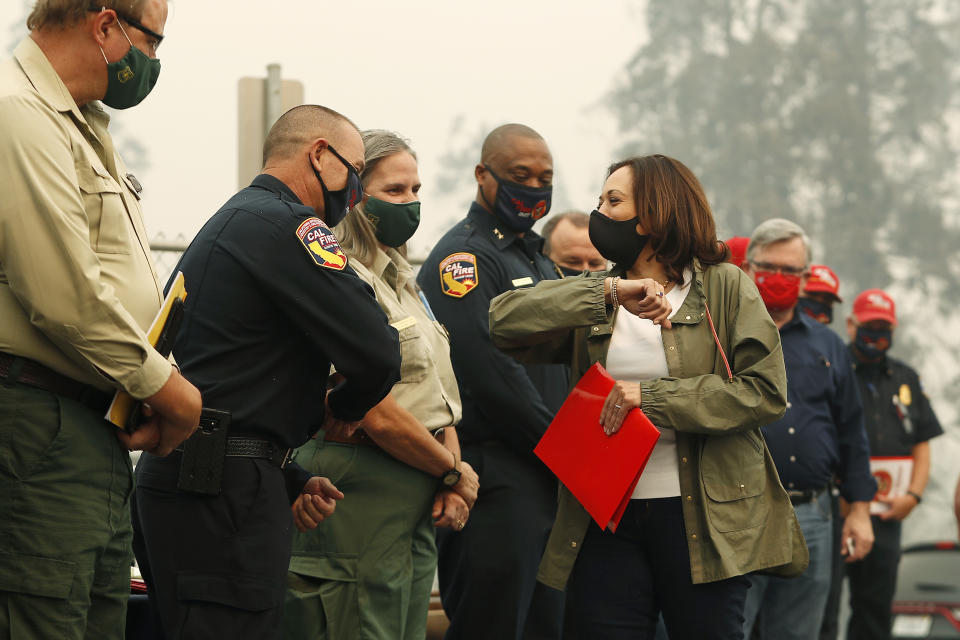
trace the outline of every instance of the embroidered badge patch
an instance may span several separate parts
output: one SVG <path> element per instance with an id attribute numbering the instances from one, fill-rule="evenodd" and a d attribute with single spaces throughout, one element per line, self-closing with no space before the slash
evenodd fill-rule
<path id="1" fill-rule="evenodd" d="M 297 229 L 296 234 L 311 257 L 318 266 L 341 271 L 347 266 L 347 257 L 341 248 L 333 232 L 318 218 L 307 218 Z"/>
<path id="2" fill-rule="evenodd" d="M 477 286 L 478 278 L 476 256 L 470 253 L 455 253 L 444 259 L 439 266 L 441 288 L 444 294 L 457 298 L 463 297 Z"/>

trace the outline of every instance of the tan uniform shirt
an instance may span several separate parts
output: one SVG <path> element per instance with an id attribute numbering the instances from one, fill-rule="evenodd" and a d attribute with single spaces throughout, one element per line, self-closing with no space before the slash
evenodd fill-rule
<path id="1" fill-rule="evenodd" d="M 360 277 L 373 288 L 379 303 L 392 326 L 398 330 L 401 353 L 401 379 L 393 388 L 391 392 L 399 404 L 413 415 L 430 430 L 455 425 L 461 420 L 461 401 L 449 354 L 449 339 L 446 331 L 440 323 L 431 317 L 417 293 L 413 279 L 413 269 L 401 255 L 392 248 L 386 252 L 379 250 L 371 268 L 367 268 L 355 259 L 349 263 Z"/>
<path id="2" fill-rule="evenodd" d="M 145 333 L 162 303 L 162 293 L 152 261 L 137 193 L 107 131 L 108 117 L 97 101 L 79 108 L 38 45 L 28 37 L 17 46 L 12 59 L 0 64 L 0 166 L 4 188 L 0 203 L 0 351 L 33 359 L 71 378 L 106 390 L 120 386 L 138 399 L 153 395 L 168 379 L 172 366 L 149 345 Z"/>

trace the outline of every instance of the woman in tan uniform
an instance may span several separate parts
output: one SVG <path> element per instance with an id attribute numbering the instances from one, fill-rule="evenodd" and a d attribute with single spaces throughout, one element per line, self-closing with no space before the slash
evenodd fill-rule
<path id="1" fill-rule="evenodd" d="M 284 625 L 287 638 L 423 639 L 437 559 L 433 527 L 464 528 L 478 491 L 477 474 L 461 458 L 454 426 L 461 418 L 460 396 L 450 361 L 448 337 L 419 294 L 412 269 L 405 257 L 405 244 L 419 224 L 419 180 L 416 157 L 403 138 L 384 130 L 364 131 L 365 167 L 361 175 L 365 196 L 335 231 L 354 271 L 372 287 L 389 321 L 399 332 L 402 361 L 401 379 L 382 403 L 369 412 L 356 433 L 327 433 L 297 450 L 296 460 L 307 469 L 321 469 L 345 493 L 334 518 L 323 521 L 315 530 L 295 536 L 290 568 Z"/>

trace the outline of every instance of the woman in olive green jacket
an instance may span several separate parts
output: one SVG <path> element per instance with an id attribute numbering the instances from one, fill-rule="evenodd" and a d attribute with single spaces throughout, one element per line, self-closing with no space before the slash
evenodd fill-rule
<path id="1" fill-rule="evenodd" d="M 786 381 L 779 336 L 753 284 L 738 268 L 723 262 L 728 250 L 717 241 L 713 218 L 699 182 L 681 162 L 662 156 L 649 156 L 616 163 L 609 170 L 598 210 L 591 213 L 590 238 L 604 256 L 616 263 L 611 271 L 547 282 L 502 294 L 490 303 L 490 337 L 499 348 L 525 362 L 570 362 L 575 381 L 598 361 L 618 380 L 606 401 L 598 428 L 614 434 L 629 409 L 640 408 L 663 432 L 616 533 L 598 527 L 568 490 L 560 488 L 558 515 L 541 564 L 539 580 L 556 589 L 568 588 L 568 617 L 581 636 L 591 638 L 652 637 L 658 613 L 662 612 L 671 638 L 740 638 L 747 572 L 764 571 L 790 577 L 805 570 L 808 557 L 802 535 L 759 428 L 783 415 L 786 403 Z"/>

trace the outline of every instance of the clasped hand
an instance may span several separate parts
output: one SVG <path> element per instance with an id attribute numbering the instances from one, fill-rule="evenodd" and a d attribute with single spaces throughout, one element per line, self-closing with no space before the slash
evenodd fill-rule
<path id="1" fill-rule="evenodd" d="M 652 279 L 648 278 L 629 280 L 621 278 L 617 282 L 617 299 L 621 307 L 630 313 L 639 317 L 651 320 L 656 325 L 660 325 L 667 330 L 672 326 L 669 318 L 672 311 L 672 307 L 666 298 L 663 285 Z"/>
<path id="2" fill-rule="evenodd" d="M 321 521 L 333 514 L 337 501 L 344 498 L 344 494 L 338 490 L 328 478 L 319 476 L 312 476 L 291 507 L 293 513 L 294 523 L 301 533 L 317 527 Z"/>

